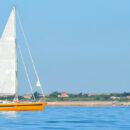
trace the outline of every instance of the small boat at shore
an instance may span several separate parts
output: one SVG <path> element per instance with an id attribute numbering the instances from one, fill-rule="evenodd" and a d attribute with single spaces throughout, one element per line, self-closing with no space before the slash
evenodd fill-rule
<path id="1" fill-rule="evenodd" d="M 29 78 L 29 77 L 26 65 L 24 61 L 21 49 L 19 44 L 18 43 L 18 38 L 16 41 L 16 9 L 14 6 L 9 17 L 6 25 L 0 40 L 0 95 L 13 95 L 14 97 L 15 98 L 11 101 L 9 101 L 5 100 L 0 102 L 0 111 L 26 111 L 43 110 L 43 109 L 46 104 L 46 102 L 44 101 L 37 101 L 36 102 L 34 94 L 33 96 L 34 100 L 35 101 L 27 102 L 20 102 L 18 98 L 18 81 L 17 58 L 17 50 L 18 48 L 21 58 L 25 71 L 28 83 L 29 83 L 29 86 L 33 94 L 32 84 Z M 21 30 L 23 34 L 27 49 L 32 63 L 33 68 L 37 78 L 37 82 L 36 86 L 38 86 L 41 90 L 43 95 L 43 92 L 41 84 L 39 78 L 30 50 L 21 24 L 20 18 L 18 18 L 20 23 Z"/>

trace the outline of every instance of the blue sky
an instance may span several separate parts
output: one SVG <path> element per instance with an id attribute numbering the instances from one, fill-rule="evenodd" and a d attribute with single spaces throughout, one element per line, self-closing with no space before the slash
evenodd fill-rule
<path id="1" fill-rule="evenodd" d="M 87 93 L 100 93 L 119 92 L 130 91 L 130 7 L 129 9 L 130 1 L 128 0 L 58 0 L 2 0 L 0 6 L 0 35 L 3 30 L 13 5 L 16 5 L 18 11 L 22 21 L 24 27 L 25 33 L 28 39 L 30 48 L 35 61 L 36 65 L 45 93 L 49 93 L 53 91 L 61 91 L 63 90 L 72 93 L 84 92 Z M 18 26 L 17 30 L 18 30 L 17 38 L 19 42 L 24 53 L 24 57 L 26 62 L 32 82 L 33 86 L 35 85 L 36 80 L 29 61 L 26 50 Z M 19 93 L 25 93 L 29 92 L 28 86 L 23 67 L 19 59 Z M 34 87 L 34 90 L 38 90 L 39 89 Z"/>

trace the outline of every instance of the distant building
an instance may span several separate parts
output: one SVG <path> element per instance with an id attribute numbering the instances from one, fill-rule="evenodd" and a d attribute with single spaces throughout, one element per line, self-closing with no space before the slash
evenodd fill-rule
<path id="1" fill-rule="evenodd" d="M 43 94 L 45 95 L 40 94 L 39 96 L 43 96 L 48 97 L 50 95 L 48 94 Z"/>
<path id="2" fill-rule="evenodd" d="M 17 95 L 20 96 L 24 96 L 22 95 Z"/>
<path id="3" fill-rule="evenodd" d="M 27 94 L 29 95 L 23 95 L 23 97 L 27 99 L 31 99 L 32 98 L 32 94 Z"/>
<path id="4" fill-rule="evenodd" d="M 61 94 L 57 96 L 59 97 L 69 97 L 68 93 L 64 91 L 63 91 L 59 93 Z"/>
<path id="5" fill-rule="evenodd" d="M 114 99 L 120 99 L 120 97 L 112 96 L 109 98 Z"/>
<path id="6" fill-rule="evenodd" d="M 110 95 L 110 93 L 106 93 L 103 95 Z"/>
<path id="7" fill-rule="evenodd" d="M 13 95 L 11 95 L 0 95 L 0 97 L 9 97 Z"/>
<path id="8" fill-rule="evenodd" d="M 126 98 L 130 99 L 130 96 L 126 96 Z"/>
<path id="9" fill-rule="evenodd" d="M 94 96 L 98 94 L 91 93 L 87 95 L 90 96 Z"/>

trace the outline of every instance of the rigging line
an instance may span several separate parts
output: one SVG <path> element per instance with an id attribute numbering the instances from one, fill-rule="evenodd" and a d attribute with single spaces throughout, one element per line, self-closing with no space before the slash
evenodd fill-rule
<path id="1" fill-rule="evenodd" d="M 25 35 L 24 31 L 21 20 L 20 19 L 18 12 L 17 12 L 16 16 L 17 14 L 18 18 L 19 24 L 24 38 L 25 44 L 26 46 L 31 60 L 35 74 L 37 78 L 37 82 L 38 80 L 40 82 L 40 81 L 37 70 L 36 71 L 36 67 L 31 53 L 27 39 Z M 45 100 L 45 97 L 41 83 L 40 84 L 40 86 L 39 86 L 41 90 L 42 94 Z"/>
<path id="2" fill-rule="evenodd" d="M 29 76 L 27 70 L 27 68 L 25 64 L 21 50 L 19 44 L 17 43 L 20 54 L 21 59 L 23 64 L 26 75 L 30 88 L 33 96 L 34 100 L 36 100 L 34 95 L 33 92 L 31 81 L 30 82 Z"/>

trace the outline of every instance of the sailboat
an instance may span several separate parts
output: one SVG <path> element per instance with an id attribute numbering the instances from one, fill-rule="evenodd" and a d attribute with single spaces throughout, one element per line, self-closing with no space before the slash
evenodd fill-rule
<path id="1" fill-rule="evenodd" d="M 14 100 L 12 101 L 6 101 L 0 102 L 0 111 L 27 111 L 42 110 L 46 104 L 46 102 L 44 101 L 35 101 L 37 100 L 31 101 L 24 101 L 22 102 L 18 100 L 18 84 L 17 63 L 17 51 L 18 47 L 20 49 L 16 39 L 16 7 L 13 7 L 13 8 L 9 17 L 6 25 L 0 40 L 0 95 L 12 95 L 14 96 Z M 32 63 L 36 73 L 38 82 L 37 81 L 38 86 L 42 89 L 38 75 L 36 71 L 36 69 L 29 49 L 28 47 L 29 53 L 29 54 L 31 57 Z M 29 77 L 27 71 L 27 69 L 24 62 L 23 62 L 24 68 L 25 66 L 25 71 L 27 75 L 27 79 Z M 22 55 L 21 50 L 18 51 L 20 51 L 22 62 L 23 60 L 23 56 Z M 31 81 L 28 79 L 30 87 L 32 87 L 31 85 Z M 32 91 L 32 88 L 31 89 Z M 34 98 L 35 100 L 35 97 Z"/>

